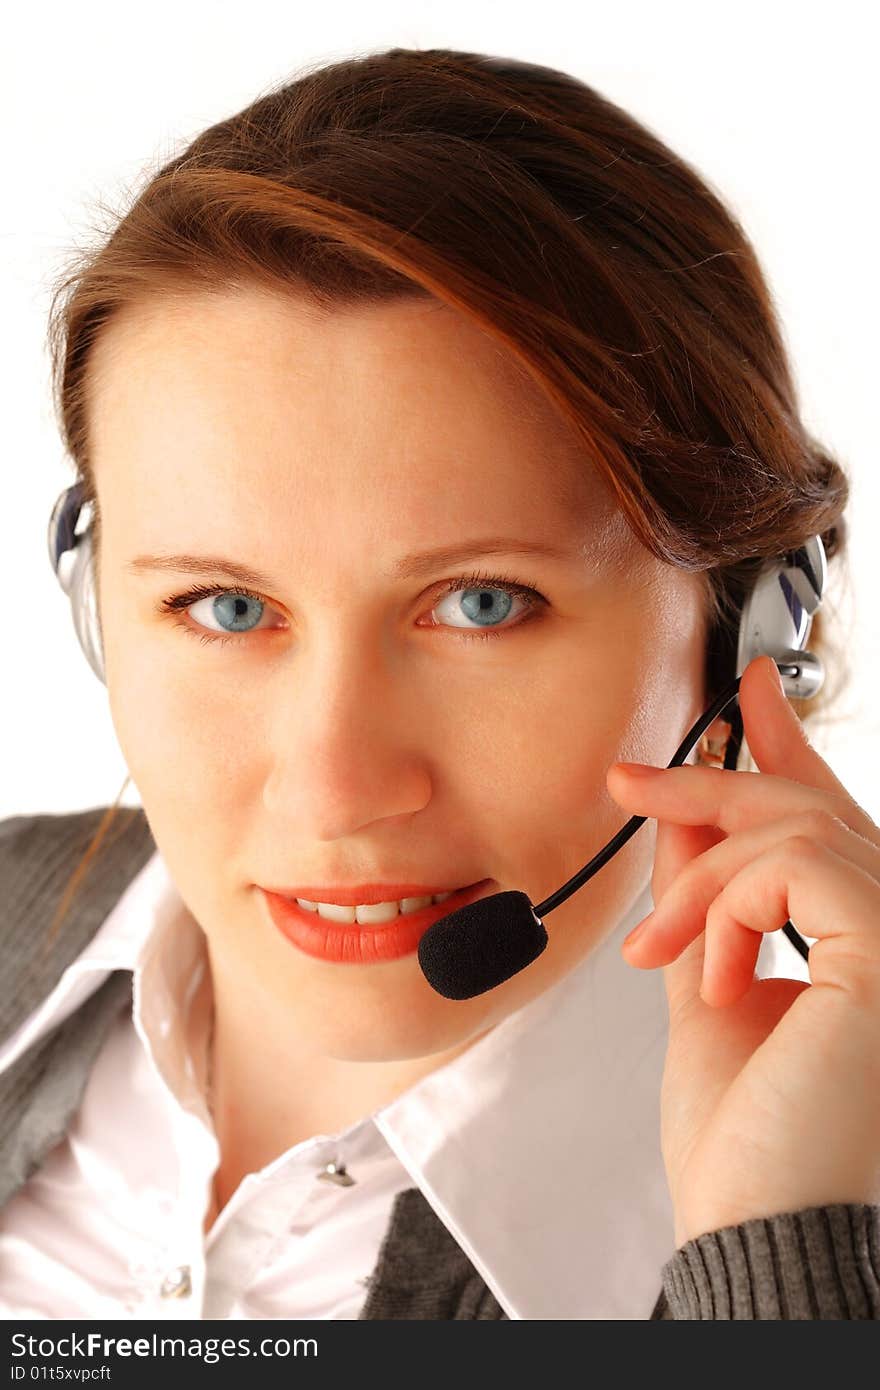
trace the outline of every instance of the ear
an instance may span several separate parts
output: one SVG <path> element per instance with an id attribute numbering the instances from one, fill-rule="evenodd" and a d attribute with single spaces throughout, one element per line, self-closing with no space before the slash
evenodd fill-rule
<path id="1" fill-rule="evenodd" d="M 688 756 L 687 762 L 707 764 L 722 767 L 724 759 L 726 745 L 732 730 L 732 724 L 719 715 L 703 734 L 695 747 Z"/>

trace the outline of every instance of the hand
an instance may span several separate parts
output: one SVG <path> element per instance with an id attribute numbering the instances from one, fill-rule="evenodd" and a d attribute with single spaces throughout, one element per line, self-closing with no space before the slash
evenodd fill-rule
<path id="1" fill-rule="evenodd" d="M 739 696 L 746 738 L 759 773 L 694 766 L 654 769 L 644 777 L 625 772 L 637 764 L 613 764 L 606 777 L 609 793 L 627 812 L 658 819 L 652 890 L 655 909 L 621 946 L 626 961 L 637 968 L 664 967 L 670 1030 L 661 1094 L 661 1144 L 675 1216 L 676 1244 L 745 1220 L 821 1205 L 880 1202 L 880 828 L 852 798 L 808 740 L 783 692 L 773 659 L 761 655 L 744 670 Z M 789 917 L 801 935 L 815 939 L 808 961 L 811 982 L 782 978 L 757 980 L 754 971 L 763 933 L 780 929 Z"/>

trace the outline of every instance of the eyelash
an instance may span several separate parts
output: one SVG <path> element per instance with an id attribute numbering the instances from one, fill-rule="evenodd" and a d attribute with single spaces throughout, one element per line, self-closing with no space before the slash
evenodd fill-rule
<path id="1" fill-rule="evenodd" d="M 444 589 L 437 601 L 450 593 L 469 588 L 495 588 L 522 598 L 529 609 L 536 609 L 549 601 L 534 586 L 503 576 L 494 576 L 479 571 L 470 575 L 456 578 Z M 181 612 L 199 600 L 226 594 L 250 598 L 271 607 L 268 600 L 257 592 L 244 588 L 197 585 L 182 593 L 161 600 L 159 611 L 164 614 Z M 252 635 L 247 634 L 223 636 L 205 631 L 198 631 L 185 622 L 176 622 L 175 626 L 204 643 L 219 642 L 223 645 L 242 642 Z M 454 635 L 465 641 L 492 639 L 528 622 L 528 617 L 505 628 L 479 631 L 463 630 L 454 631 Z"/>

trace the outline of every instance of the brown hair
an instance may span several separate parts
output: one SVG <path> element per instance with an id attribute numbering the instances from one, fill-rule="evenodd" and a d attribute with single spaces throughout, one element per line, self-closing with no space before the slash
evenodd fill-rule
<path id="1" fill-rule="evenodd" d="M 707 694 L 713 700 L 735 676 L 737 624 L 745 597 L 763 563 L 821 534 L 829 560 L 844 551 L 849 484 L 841 465 L 805 429 L 772 300 L 753 249 L 737 219 L 703 178 L 647 128 L 581 80 L 546 67 L 469 52 L 398 48 L 308 69 L 203 132 L 155 174 L 94 248 L 77 253 L 53 295 L 49 331 L 56 408 L 64 440 L 92 506 L 95 564 L 99 567 L 101 515 L 90 458 L 87 386 L 91 345 L 127 304 L 195 289 L 212 293 L 250 284 L 306 297 L 322 309 L 375 304 L 407 296 L 435 296 L 471 318 L 519 361 L 574 425 L 642 544 L 662 561 L 705 575 L 710 637 L 706 657 Z M 826 645 L 822 612 L 814 618 L 809 648 L 821 653 Z M 824 692 L 798 713 L 812 718 L 833 696 Z"/>

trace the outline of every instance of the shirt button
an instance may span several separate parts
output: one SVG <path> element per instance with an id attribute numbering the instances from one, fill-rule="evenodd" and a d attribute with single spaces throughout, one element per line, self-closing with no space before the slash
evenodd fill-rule
<path id="1" fill-rule="evenodd" d="M 159 1293 L 161 1298 L 177 1298 L 189 1296 L 192 1291 L 190 1272 L 190 1266 L 180 1266 L 173 1269 L 167 1274 L 160 1287 Z"/>
<path id="2" fill-rule="evenodd" d="M 318 1179 L 332 1182 L 341 1186 L 353 1185 L 357 1180 L 348 1174 L 344 1165 L 331 1161 L 316 1175 Z"/>

